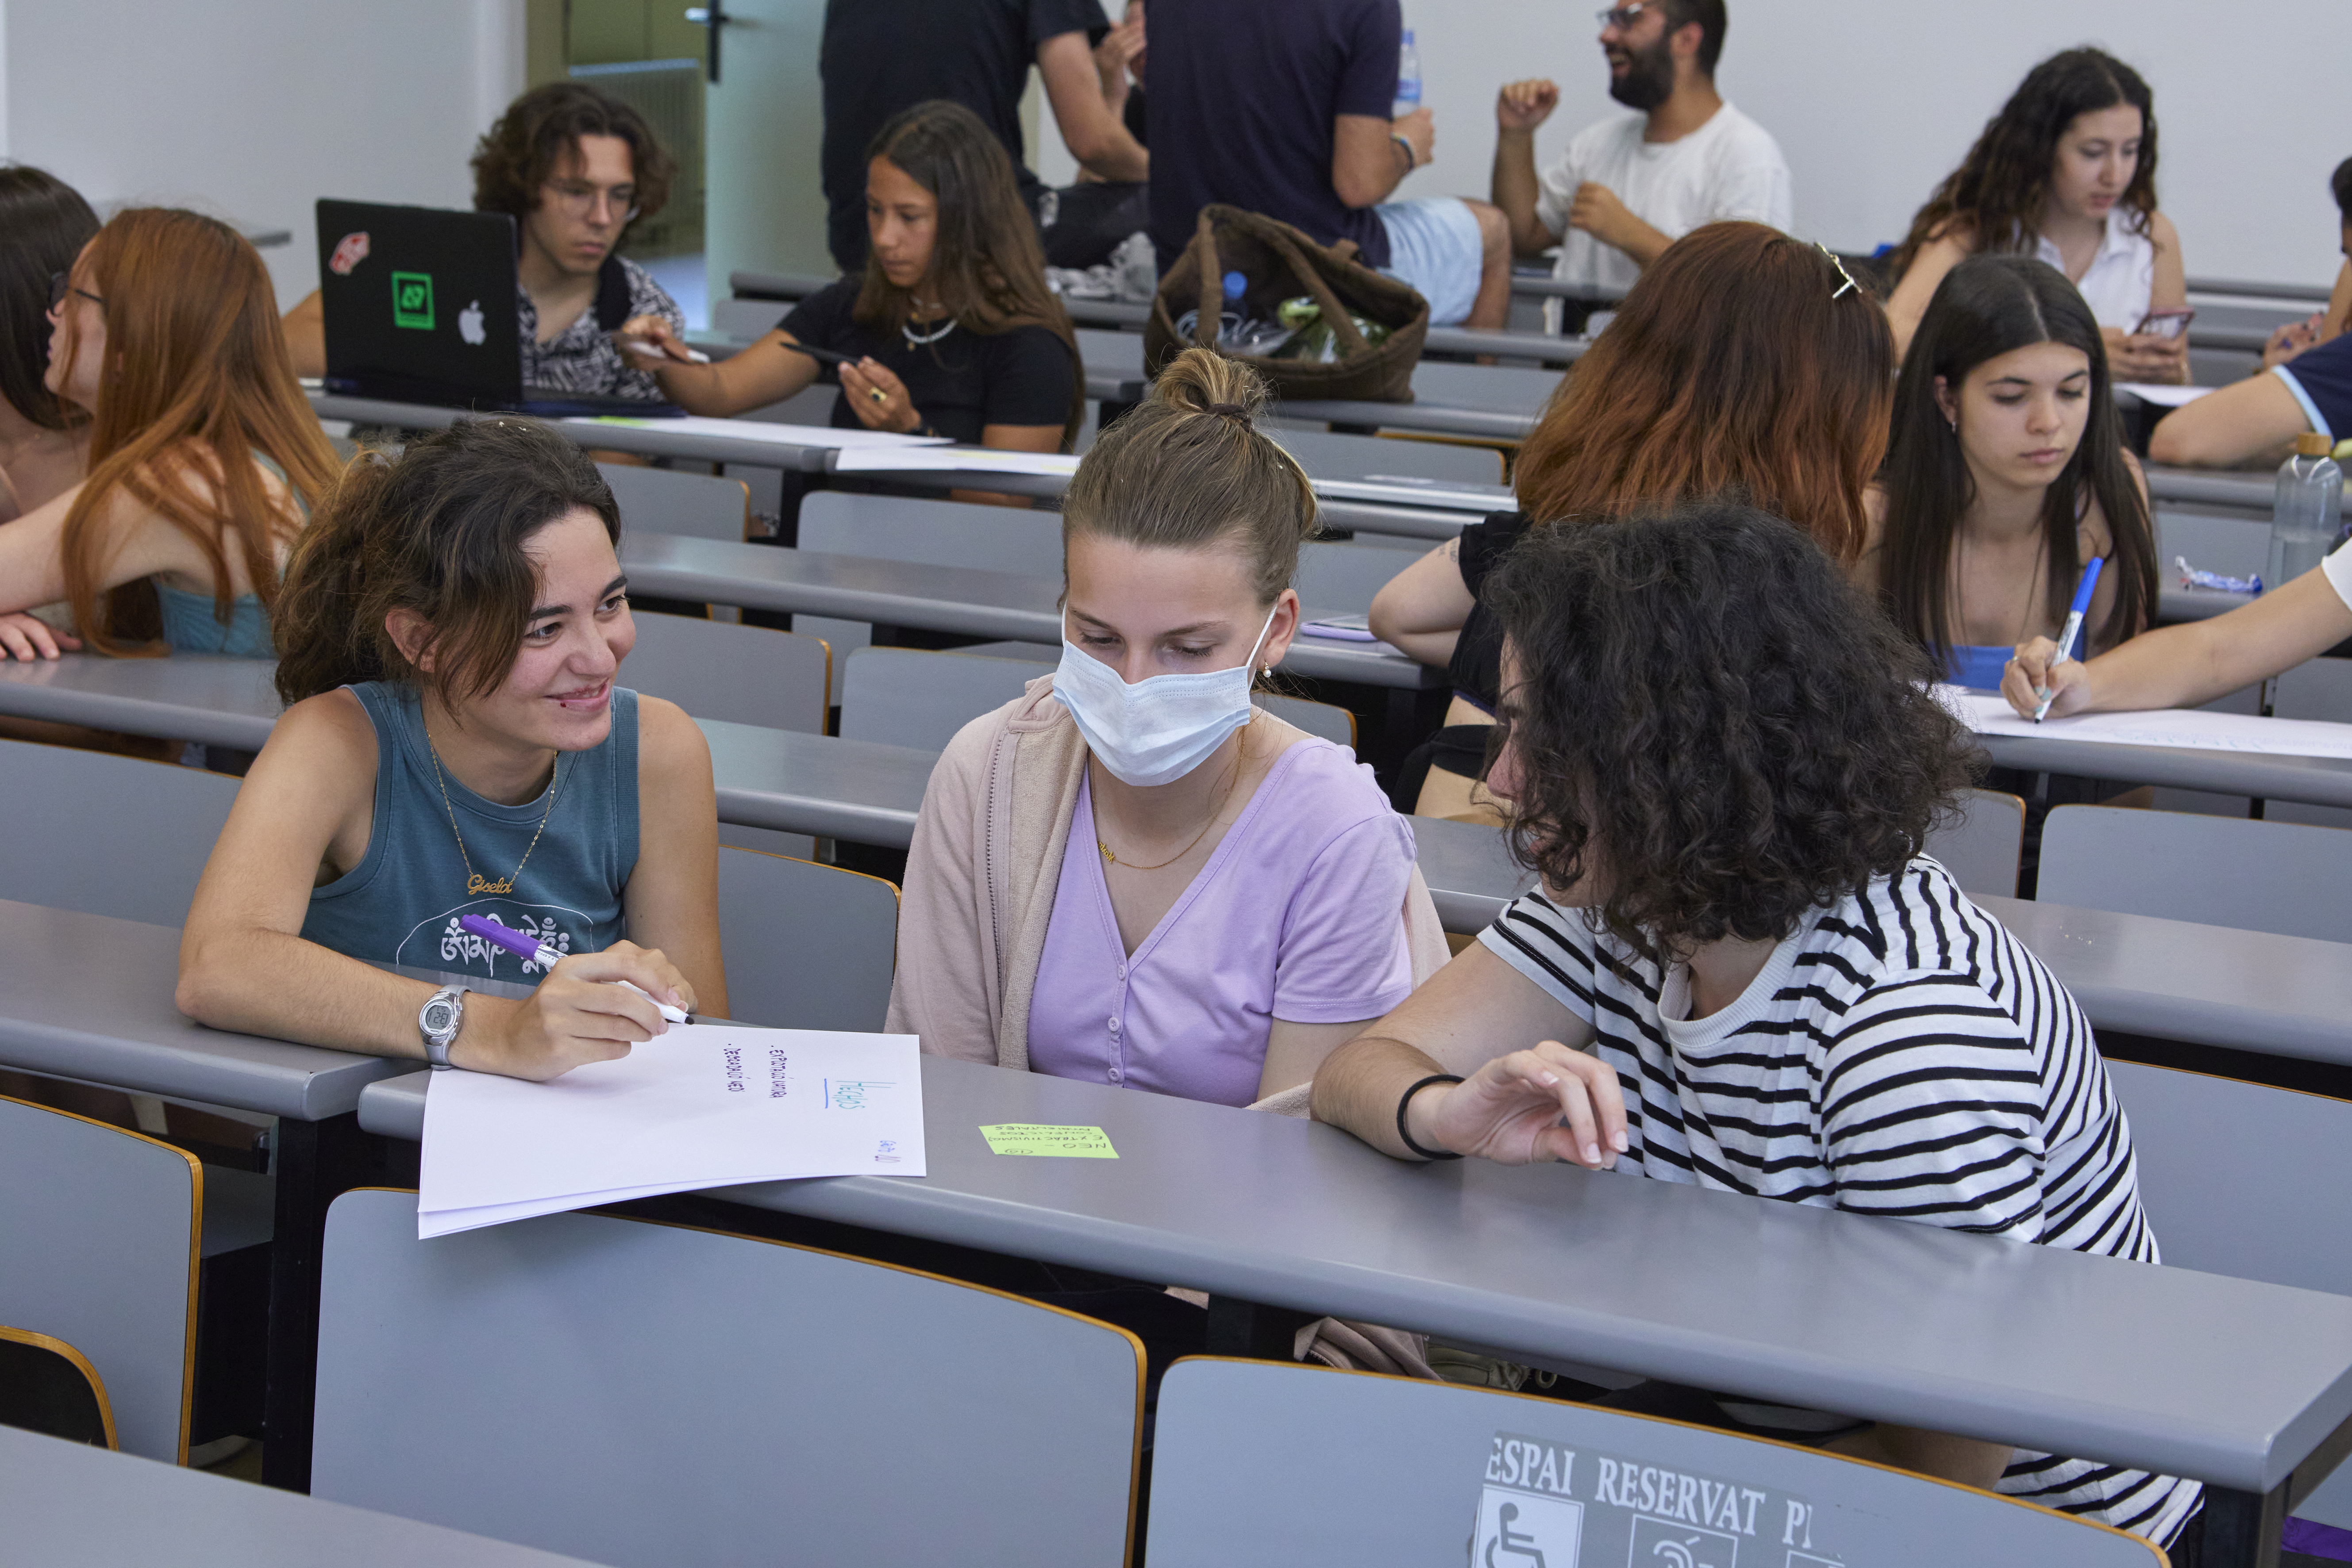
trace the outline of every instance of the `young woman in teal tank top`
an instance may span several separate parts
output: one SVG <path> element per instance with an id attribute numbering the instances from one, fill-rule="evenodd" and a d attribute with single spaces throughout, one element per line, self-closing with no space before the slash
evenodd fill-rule
<path id="1" fill-rule="evenodd" d="M 615 677 L 635 637 L 617 556 L 618 509 L 593 464 L 573 445 L 530 421 L 465 423 L 413 443 L 396 461 L 371 456 L 353 463 L 297 547 L 277 605 L 279 692 L 289 707 L 247 775 L 185 922 L 178 1001 L 186 1013 L 212 1026 L 386 1056 L 428 1057 L 425 1014 L 436 985 L 369 966 L 392 964 L 536 986 L 528 1001 L 463 995 L 447 1065 L 540 1079 L 617 1055 L 667 1030 L 653 1000 L 723 1016 L 727 1001 L 716 910 L 717 822 L 709 750 L 697 726 L 674 705 L 620 688 Z M 490 917 L 564 955 L 544 971 L 477 940 L 457 924 L 468 913 Z"/>
<path id="2" fill-rule="evenodd" d="M 104 655 L 178 650 L 268 658 L 272 653 L 269 605 L 309 508 L 331 482 L 336 459 L 290 371 L 266 268 L 248 242 L 214 219 L 167 209 L 131 209 L 108 223 L 53 283 L 48 388 L 90 416 L 88 478 L 12 521 L 0 510 L 0 616 L 64 600 L 85 645 Z"/>

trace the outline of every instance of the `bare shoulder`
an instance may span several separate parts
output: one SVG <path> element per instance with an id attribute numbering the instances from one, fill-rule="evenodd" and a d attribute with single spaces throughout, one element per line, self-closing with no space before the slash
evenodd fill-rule
<path id="1" fill-rule="evenodd" d="M 674 702 L 640 693 L 636 700 L 639 778 L 677 786 L 708 785 L 712 772 L 709 744 L 698 725 Z"/>
<path id="2" fill-rule="evenodd" d="M 376 730 L 363 705 L 349 689 L 338 688 L 295 703 L 279 718 L 248 777 L 248 784 L 280 784 L 327 796 L 372 789 L 378 763 Z"/>
<path id="3" fill-rule="evenodd" d="M 2147 216 L 2147 230 L 2150 240 L 2157 248 L 2178 251 L 2179 245 L 2178 231 L 2170 219 L 2159 210 L 2151 210 Z"/>

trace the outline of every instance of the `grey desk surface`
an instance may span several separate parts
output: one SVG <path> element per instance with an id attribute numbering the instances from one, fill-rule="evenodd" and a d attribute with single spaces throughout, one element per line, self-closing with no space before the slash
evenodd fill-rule
<path id="1" fill-rule="evenodd" d="M 2151 501 L 2197 503 L 2256 513 L 2267 519 L 2273 507 L 2274 477 L 2269 472 L 2185 468 L 2149 464 L 2145 467 Z"/>
<path id="2" fill-rule="evenodd" d="M 1060 636 L 1059 584 L 975 569 L 944 567 L 672 536 L 639 534 L 625 537 L 621 555 L 635 588 L 659 595 L 965 635 L 1058 645 Z M 1444 672 L 1422 666 L 1384 645 L 1302 637 L 1295 640 L 1281 667 L 1309 678 L 1408 689 L 1435 688 L 1443 683 Z"/>
<path id="3" fill-rule="evenodd" d="M 170 1563 L 192 1568 L 408 1568 L 427 1563 L 444 1568 L 583 1568 L 581 1561 L 432 1525 L 11 1428 L 0 1427 L 0 1559 L 47 1568 L 118 1568 L 121 1564 Z"/>
<path id="4" fill-rule="evenodd" d="M 680 428 L 671 421 L 650 417 L 642 423 L 623 425 L 587 424 L 558 419 L 549 421 L 557 431 L 586 447 L 627 452 L 646 457 L 666 457 L 809 472 L 822 471 L 833 448 L 743 437 L 738 438 Z M 314 390 L 308 395 L 311 407 L 320 418 L 415 429 L 442 428 L 464 419 L 483 416 L 463 408 L 363 398 Z"/>
<path id="5" fill-rule="evenodd" d="M 0 662 L 0 714 L 253 750 L 264 744 L 280 710 L 273 687 L 274 661 L 184 654 L 166 658 L 119 659 L 73 654 L 53 661 Z"/>
<path id="6" fill-rule="evenodd" d="M 1922 1226 L 1555 1166 L 1508 1169 L 1477 1160 L 1423 1166 L 1391 1161 L 1336 1128 L 930 1056 L 923 1061 L 929 1176 L 919 1181 L 861 1177 L 731 1188 L 720 1195 L 744 1204 L 1208 1289 L 1251 1301 L 1412 1327 L 1538 1358 L 1557 1358 L 2268 1491 L 2352 1414 L 2352 1299 L 1949 1233 Z M 977 1128 L 1003 1121 L 1093 1125 L 1107 1131 L 1115 1162 L 992 1156 Z M 412 1139 L 422 1132 L 425 1073 L 371 1087 L 362 1100 L 362 1127 Z"/>
<path id="7" fill-rule="evenodd" d="M 2061 773 L 2112 781 L 2145 784 L 2326 805 L 2352 806 L 2352 760 L 2278 755 L 2216 750 L 2112 744 L 2065 740 L 2057 736 L 1978 735 L 1976 739 L 1995 765 L 2030 772 Z"/>
<path id="8" fill-rule="evenodd" d="M 312 1121 L 352 1111 L 365 1083 L 409 1070 L 414 1063 L 345 1053 L 209 1029 L 179 1014 L 173 1000 L 180 932 L 174 929 L 0 900 L 0 1065 L 155 1095 L 181 1098 Z"/>
<path id="9" fill-rule="evenodd" d="M 898 848 L 908 847 L 924 791 L 937 758 L 933 752 L 871 742 L 709 721 L 697 721 L 710 745 L 720 821 Z"/>

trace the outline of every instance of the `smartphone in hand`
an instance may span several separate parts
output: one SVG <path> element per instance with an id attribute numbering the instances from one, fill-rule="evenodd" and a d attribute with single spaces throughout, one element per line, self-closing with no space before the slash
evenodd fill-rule
<path id="1" fill-rule="evenodd" d="M 2180 308 L 2148 311 L 2135 330 L 2135 335 L 2151 335 L 2169 340 L 2177 340 L 2184 334 L 2197 312 L 2192 309 Z"/>

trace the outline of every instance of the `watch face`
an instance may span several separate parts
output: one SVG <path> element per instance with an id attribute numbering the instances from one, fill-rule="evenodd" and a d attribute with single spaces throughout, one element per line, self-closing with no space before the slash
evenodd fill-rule
<path id="1" fill-rule="evenodd" d="M 436 1000 L 428 1005 L 423 1016 L 423 1026 L 429 1034 L 439 1035 L 451 1029 L 458 1017 L 456 1003 L 446 1000 Z"/>

